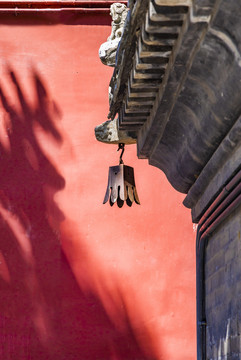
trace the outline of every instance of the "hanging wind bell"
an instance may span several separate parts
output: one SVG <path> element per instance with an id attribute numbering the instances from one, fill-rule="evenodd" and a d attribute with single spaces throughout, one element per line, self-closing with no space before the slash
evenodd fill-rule
<path id="1" fill-rule="evenodd" d="M 140 204 L 135 184 L 134 175 L 134 168 L 124 165 L 122 158 L 124 152 L 124 148 L 125 144 L 119 144 L 118 151 L 121 149 L 122 151 L 120 156 L 119 165 L 115 166 L 109 167 L 109 172 L 107 189 L 103 203 L 104 204 L 109 200 L 110 205 L 113 206 L 116 201 L 118 206 L 118 207 L 122 207 L 125 201 L 128 206 L 131 206 L 134 201 L 138 204 Z"/>

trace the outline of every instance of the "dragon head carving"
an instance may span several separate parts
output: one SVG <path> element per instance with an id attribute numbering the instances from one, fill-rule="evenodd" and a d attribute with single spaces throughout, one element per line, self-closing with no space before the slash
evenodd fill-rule
<path id="1" fill-rule="evenodd" d="M 107 42 L 103 43 L 100 47 L 99 52 L 99 56 L 103 64 L 110 66 L 115 66 L 115 61 L 117 48 L 121 37 L 123 32 L 124 25 L 127 15 L 128 10 L 126 6 L 123 4 L 119 3 L 115 3 L 111 5 L 110 10 L 110 14 L 112 17 L 112 28 L 111 35 L 108 37 Z"/>

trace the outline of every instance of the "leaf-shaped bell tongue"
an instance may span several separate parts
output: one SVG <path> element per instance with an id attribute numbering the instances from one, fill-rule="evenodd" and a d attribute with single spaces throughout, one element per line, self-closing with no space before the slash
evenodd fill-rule
<path id="1" fill-rule="evenodd" d="M 104 204 L 109 200 L 110 205 L 113 206 L 116 201 L 118 206 L 118 207 L 122 207 L 125 201 L 128 206 L 131 206 L 134 201 L 138 204 L 140 203 L 135 184 L 134 174 L 134 170 L 132 167 L 124 165 L 122 159 L 123 154 L 124 150 L 124 144 L 119 144 L 118 150 L 122 149 L 122 152 L 120 156 L 120 162 L 118 166 L 109 167 L 109 172 L 107 189 L 103 203 Z"/>

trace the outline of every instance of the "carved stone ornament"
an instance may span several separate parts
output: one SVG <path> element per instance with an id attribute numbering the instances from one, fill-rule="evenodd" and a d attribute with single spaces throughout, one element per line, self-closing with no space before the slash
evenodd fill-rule
<path id="1" fill-rule="evenodd" d="M 103 123 L 99 125 L 95 128 L 95 136 L 97 140 L 104 143 L 113 144 L 117 144 L 121 143 L 128 144 L 134 144 L 136 143 L 136 139 L 131 132 L 124 131 L 118 130 L 117 118 L 113 120 L 110 120 Z"/>
<path id="2" fill-rule="evenodd" d="M 99 51 L 99 56 L 103 64 L 114 67 L 115 63 L 117 49 L 123 32 L 124 26 L 128 11 L 127 7 L 123 4 L 119 3 L 113 3 L 110 8 L 110 14 L 112 17 L 112 29 L 111 34 L 108 38 L 106 42 L 101 45 Z M 95 136 L 98 141 L 108 144 L 117 144 L 121 143 L 126 144 L 136 144 L 136 137 L 133 132 L 127 131 L 122 131 L 118 129 L 118 119 L 106 121 L 95 128 Z M 109 102 L 113 101 L 112 100 L 112 92 L 110 86 L 109 91 Z"/>
<path id="3" fill-rule="evenodd" d="M 115 3 L 111 5 L 110 10 L 110 14 L 112 17 L 112 31 L 106 42 L 101 45 L 99 51 L 99 57 L 103 64 L 114 67 L 115 65 L 116 54 L 117 48 L 123 32 L 124 25 L 127 15 L 128 10 L 126 6 L 123 4 L 119 3 Z"/>

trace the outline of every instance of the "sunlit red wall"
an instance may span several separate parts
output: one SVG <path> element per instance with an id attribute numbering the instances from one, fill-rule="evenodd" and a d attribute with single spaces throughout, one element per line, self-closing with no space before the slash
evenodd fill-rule
<path id="1" fill-rule="evenodd" d="M 194 232 L 189 211 L 182 205 L 183 196 L 172 189 L 161 171 L 148 165 L 146 161 L 137 159 L 135 146 L 127 146 L 124 158 L 125 163 L 135 168 L 135 175 L 141 206 L 117 208 L 102 204 L 107 184 L 108 167 L 118 163 L 117 147 L 98 143 L 94 136 L 94 127 L 104 121 L 108 112 L 108 84 L 113 70 L 103 65 L 98 58 L 98 48 L 107 38 L 111 27 L 82 16 L 80 20 L 68 25 L 60 22 L 51 26 L 47 20 L 41 23 L 18 19 L 6 21 L 0 28 L 0 226 L 0 359 L 30 360 L 145 360 L 188 360 L 195 359 L 195 275 Z"/>

